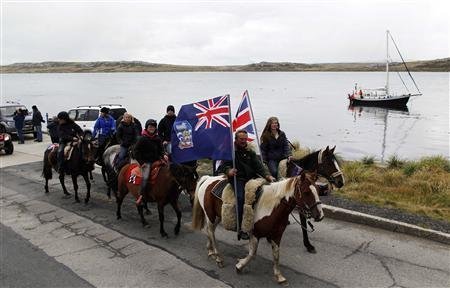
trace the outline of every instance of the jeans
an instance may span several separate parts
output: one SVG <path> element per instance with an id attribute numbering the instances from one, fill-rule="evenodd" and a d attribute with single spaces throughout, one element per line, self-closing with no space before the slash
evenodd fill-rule
<path id="1" fill-rule="evenodd" d="M 40 125 L 36 126 L 34 126 L 34 127 L 36 134 L 36 140 L 41 141 L 42 141 L 42 126 Z"/>
<path id="2" fill-rule="evenodd" d="M 142 180 L 140 188 L 140 195 L 142 195 L 143 197 L 146 188 L 148 184 L 148 180 L 150 175 L 151 167 L 152 163 L 150 162 L 146 162 L 145 165 L 141 166 L 142 176 Z"/>
<path id="3" fill-rule="evenodd" d="M 267 163 L 269 171 L 274 178 L 278 179 L 278 170 L 279 162 L 281 161 L 275 160 L 268 160 L 268 163 Z"/>
<path id="4" fill-rule="evenodd" d="M 119 154 L 117 158 L 116 167 L 120 167 L 124 164 L 122 163 L 126 157 L 128 153 L 128 147 L 127 147 L 120 145 L 120 149 Z"/>
<path id="5" fill-rule="evenodd" d="M 24 143 L 24 139 L 23 128 L 17 128 L 17 132 L 19 141 L 19 143 Z"/>

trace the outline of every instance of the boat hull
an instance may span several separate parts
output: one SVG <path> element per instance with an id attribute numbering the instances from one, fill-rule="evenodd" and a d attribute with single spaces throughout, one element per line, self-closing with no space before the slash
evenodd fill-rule
<path id="1" fill-rule="evenodd" d="M 411 95 L 406 95 L 408 96 L 383 99 L 378 99 L 350 98 L 350 105 L 356 106 L 360 105 L 363 106 L 367 106 L 388 107 L 405 107 L 409 100 L 410 96 Z"/>

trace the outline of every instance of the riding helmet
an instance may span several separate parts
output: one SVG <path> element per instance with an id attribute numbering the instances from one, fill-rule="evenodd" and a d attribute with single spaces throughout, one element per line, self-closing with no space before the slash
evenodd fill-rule
<path id="1" fill-rule="evenodd" d="M 157 126 L 157 121 L 153 119 L 150 119 L 146 121 L 145 125 L 145 129 L 147 129 L 150 125 L 156 128 Z"/>

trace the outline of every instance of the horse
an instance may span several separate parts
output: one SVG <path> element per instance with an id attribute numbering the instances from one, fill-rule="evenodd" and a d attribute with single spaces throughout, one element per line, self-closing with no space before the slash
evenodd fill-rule
<path id="1" fill-rule="evenodd" d="M 300 166 L 303 169 L 309 171 L 316 171 L 321 176 L 327 179 L 331 185 L 340 188 L 345 184 L 344 176 L 341 170 L 337 160 L 334 154 L 335 146 L 331 149 L 327 146 L 326 148 L 309 154 L 300 159 L 293 159 L 287 163 L 286 171 L 286 175 L 280 175 L 283 177 L 290 177 L 295 176 L 296 166 Z M 307 226 L 307 218 L 301 213 L 299 213 L 303 238 L 303 243 L 309 253 L 317 253 L 317 251 L 313 245 L 309 241 Z M 319 196 L 327 195 L 320 193 L 323 191 L 319 190 Z M 279 171 L 283 171 L 283 167 L 280 167 Z M 281 162 L 280 166 L 284 164 Z"/>
<path id="2" fill-rule="evenodd" d="M 104 142 L 102 146 L 99 146 L 99 148 L 97 152 L 96 163 L 98 165 L 101 167 L 101 171 L 103 178 L 106 183 L 108 182 L 106 167 L 104 166 L 108 163 L 105 163 L 104 155 L 106 151 L 109 147 L 116 146 L 118 143 L 116 138 L 115 135 L 110 135 Z"/>
<path id="3" fill-rule="evenodd" d="M 321 221 L 324 216 L 315 183 L 317 176 L 315 173 L 309 173 L 303 172 L 298 176 L 275 182 L 268 185 L 263 185 L 261 195 L 253 207 L 255 207 L 253 225 L 253 229 L 250 234 L 249 245 L 249 253 L 244 259 L 239 259 L 235 267 L 239 274 L 242 270 L 255 255 L 260 238 L 265 238 L 271 243 L 274 260 L 273 261 L 273 268 L 275 279 L 278 283 L 283 283 L 287 281 L 281 273 L 279 267 L 279 252 L 281 239 L 288 222 L 289 214 L 297 207 L 305 212 L 304 213 L 313 217 L 315 221 Z M 224 179 L 223 176 L 203 176 L 199 181 L 196 188 L 194 204 L 192 215 L 192 228 L 199 230 L 204 227 L 206 218 L 207 242 L 208 257 L 212 256 L 221 269 L 223 266 L 223 257 L 218 253 L 215 237 L 215 230 L 217 226 L 221 221 L 222 200 L 213 195 L 211 191 L 218 182 Z"/>
<path id="4" fill-rule="evenodd" d="M 194 167 L 178 164 L 169 164 L 161 167 L 156 179 L 156 183 L 151 185 L 149 177 L 147 186 L 143 196 L 145 202 L 156 202 L 157 204 L 160 226 L 160 233 L 163 238 L 168 238 L 168 234 L 164 231 L 164 208 L 168 203 L 172 206 L 177 216 L 177 223 L 174 230 L 175 235 L 179 234 L 181 223 L 181 211 L 179 207 L 178 199 L 180 194 L 184 189 L 189 196 L 191 204 L 193 203 L 196 184 L 197 183 L 198 175 Z M 121 206 L 125 196 L 130 192 L 138 200 L 140 185 L 136 185 L 130 182 L 127 176 L 129 168 L 131 164 L 126 164 L 121 170 L 118 176 L 118 191 L 116 194 L 117 209 L 116 214 L 118 220 L 122 218 L 121 213 Z M 149 226 L 143 215 L 143 205 L 136 204 L 138 212 L 141 218 L 142 225 L 145 227 Z"/>
<path id="5" fill-rule="evenodd" d="M 66 169 L 60 169 L 63 171 L 59 173 L 59 179 L 65 195 L 71 195 L 67 190 L 64 182 L 65 174 L 70 174 L 71 176 L 75 193 L 75 201 L 79 204 L 77 176 L 81 175 L 84 179 L 86 184 L 87 190 L 85 201 L 85 204 L 89 203 L 91 183 L 90 184 L 88 173 L 94 169 L 95 157 L 97 146 L 97 142 L 92 138 L 90 133 L 86 133 L 81 138 L 79 143 L 73 147 L 70 159 L 64 161 Z M 45 193 L 49 193 L 48 184 L 48 180 L 52 178 L 52 167 L 57 172 L 57 147 L 50 147 L 44 152 L 43 165 L 43 175 L 45 179 Z"/>
<path id="6" fill-rule="evenodd" d="M 107 186 L 107 194 L 108 198 L 111 198 L 111 189 L 116 196 L 117 191 L 117 176 L 120 171 L 118 171 L 114 164 L 115 159 L 119 153 L 120 149 L 120 145 L 112 145 L 105 150 L 102 156 L 103 165 L 101 170 L 103 178 Z"/>

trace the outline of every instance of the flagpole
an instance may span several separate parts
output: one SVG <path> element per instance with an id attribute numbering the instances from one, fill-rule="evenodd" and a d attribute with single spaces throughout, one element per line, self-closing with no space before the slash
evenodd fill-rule
<path id="1" fill-rule="evenodd" d="M 260 141 L 257 130 L 256 123 L 254 116 L 252 107 L 248 90 L 247 90 L 243 93 L 246 93 L 248 97 L 248 102 L 250 110 L 251 116 L 252 117 L 255 131 L 255 135 L 259 151 L 261 163 L 264 163 L 262 156 L 260 145 Z"/>
<path id="2" fill-rule="evenodd" d="M 229 117 L 230 123 L 230 130 L 231 140 L 232 158 L 232 162 L 233 168 L 231 169 L 235 169 L 236 166 L 235 161 L 235 151 L 233 135 L 233 127 L 231 119 L 231 100 L 229 94 L 228 96 Z M 236 205 L 235 204 L 236 210 L 236 221 L 237 235 L 239 235 L 240 228 L 239 217 L 238 199 L 237 196 L 237 182 L 236 173 L 233 177 L 233 182 L 234 190 Z"/>

